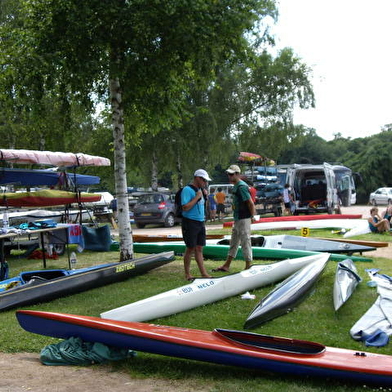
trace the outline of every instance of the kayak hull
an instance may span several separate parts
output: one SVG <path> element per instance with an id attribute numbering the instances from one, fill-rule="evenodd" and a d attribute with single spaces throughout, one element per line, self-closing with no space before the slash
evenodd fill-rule
<path id="1" fill-rule="evenodd" d="M 323 271 L 327 263 L 328 259 L 319 259 L 304 267 L 286 279 L 267 295 L 260 302 L 253 310 L 245 322 L 244 327 L 246 329 L 254 328 L 266 322 L 289 312 L 309 295 Z"/>
<path id="2" fill-rule="evenodd" d="M 274 248 L 258 247 L 252 247 L 253 258 L 257 259 L 280 260 L 288 258 L 295 258 L 315 255 L 321 253 L 306 250 Z M 184 243 L 170 243 L 159 242 L 155 243 L 134 243 L 134 251 L 140 253 L 156 253 L 164 251 L 172 251 L 177 255 L 184 255 L 186 247 Z M 224 260 L 226 259 L 229 249 L 229 245 L 207 245 L 203 247 L 203 254 L 205 258 Z M 330 260 L 337 261 L 342 261 L 348 257 L 342 254 L 330 253 Z M 352 256 L 352 261 L 372 261 L 372 259 L 361 256 Z M 236 259 L 243 259 L 242 249 L 239 248 Z"/>
<path id="3" fill-rule="evenodd" d="M 340 253 L 350 254 L 355 253 L 359 253 L 376 250 L 376 247 L 372 246 L 366 246 L 359 244 L 331 241 L 327 239 L 321 239 L 309 237 L 304 237 L 293 235 L 270 235 L 266 236 L 258 235 L 252 235 L 251 238 L 252 246 L 279 249 L 284 249 L 301 250 L 317 252 Z M 230 245 L 230 236 L 228 236 L 223 239 L 216 240 L 217 245 Z M 208 245 L 212 243 L 212 241 L 207 241 Z"/>
<path id="4" fill-rule="evenodd" d="M 334 309 L 336 311 L 347 301 L 354 291 L 361 279 L 353 262 L 349 259 L 338 263 L 336 270 L 334 283 L 333 294 Z"/>
<path id="5" fill-rule="evenodd" d="M 261 287 L 281 280 L 316 260 L 328 261 L 329 254 L 320 254 L 318 255 L 294 259 L 289 259 L 272 264 L 264 265 L 254 265 L 250 268 L 241 272 L 217 278 L 208 278 L 196 279 L 192 282 L 184 286 L 126 305 L 110 310 L 101 314 L 102 318 L 126 321 L 145 321 L 167 316 L 189 310 L 193 308 L 211 303 Z"/>
<path id="6" fill-rule="evenodd" d="M 249 333 L 245 332 L 216 329 L 212 332 L 193 329 L 141 323 L 106 320 L 94 317 L 25 310 L 19 310 L 16 315 L 21 326 L 27 331 L 47 336 L 66 339 L 75 335 L 88 342 L 100 342 L 107 345 L 163 355 L 260 370 L 262 372 L 271 371 L 275 373 L 342 379 L 346 382 L 388 386 L 392 385 L 392 356 L 378 354 L 357 352 L 345 349 L 329 347 L 316 343 Z M 302 352 L 302 347 L 309 348 L 309 351 Z M 294 350 L 286 351 L 286 345 Z M 271 345 L 265 348 L 264 341 Z"/>
<path id="7" fill-rule="evenodd" d="M 30 273 L 32 278 L 26 283 L 0 292 L 0 310 L 6 310 L 17 307 L 22 306 L 49 301 L 64 296 L 77 293 L 108 284 L 118 282 L 126 279 L 130 277 L 142 274 L 167 263 L 175 259 L 172 251 L 160 254 L 147 256 L 133 260 L 109 264 L 100 267 L 88 268 L 78 273 L 73 273 L 70 271 L 62 276 L 51 279 L 39 279 L 39 275 L 39 271 L 35 271 L 38 279 L 34 279 L 34 275 Z"/>

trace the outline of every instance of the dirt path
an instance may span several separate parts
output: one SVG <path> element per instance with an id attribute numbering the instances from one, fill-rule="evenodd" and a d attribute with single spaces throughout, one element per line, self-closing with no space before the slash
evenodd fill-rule
<path id="1" fill-rule="evenodd" d="M 157 392 L 163 390 L 177 392 L 200 392 L 203 390 L 189 386 L 189 379 L 187 382 L 162 380 L 158 379 L 133 379 L 128 375 L 124 373 L 111 371 L 109 366 L 89 367 L 61 366 L 46 366 L 41 364 L 39 360 L 39 354 L 23 353 L 15 354 L 0 354 L 0 366 L 1 370 L 0 385 L 0 392 L 78 392 L 94 391 L 95 392 L 105 392 L 109 391 L 114 392 L 134 391 L 141 392 Z"/>

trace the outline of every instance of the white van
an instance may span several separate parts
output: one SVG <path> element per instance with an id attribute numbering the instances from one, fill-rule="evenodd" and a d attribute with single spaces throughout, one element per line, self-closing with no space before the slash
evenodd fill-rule
<path id="1" fill-rule="evenodd" d="M 295 206 L 295 210 L 294 214 L 303 213 L 322 212 L 326 212 L 330 214 L 334 213 L 340 213 L 340 206 L 337 189 L 335 174 L 332 166 L 326 162 L 320 165 L 300 164 L 295 164 L 287 168 L 287 174 L 286 181 L 290 186 Z"/>
<path id="2" fill-rule="evenodd" d="M 212 187 L 215 191 L 214 190 L 215 195 L 218 191 L 218 188 L 222 188 L 222 190 L 225 194 L 226 196 L 225 203 L 225 207 L 226 213 L 230 213 L 232 209 L 232 201 L 233 199 L 232 194 L 232 190 L 234 185 L 229 183 L 226 183 L 222 184 L 210 184 L 208 187 L 208 193 L 210 193 Z"/>

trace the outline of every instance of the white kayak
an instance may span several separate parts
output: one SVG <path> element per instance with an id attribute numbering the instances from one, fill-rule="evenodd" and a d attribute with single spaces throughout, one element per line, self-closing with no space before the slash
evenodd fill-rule
<path id="1" fill-rule="evenodd" d="M 314 255 L 292 259 L 287 259 L 276 263 L 264 265 L 254 265 L 250 268 L 240 272 L 217 278 L 199 278 L 186 285 L 139 301 L 110 310 L 101 314 L 101 318 L 124 321 L 145 321 L 167 316 L 191 309 L 229 297 L 241 294 L 247 291 L 280 281 L 284 279 L 305 266 L 317 260 L 324 259 L 328 259 L 330 255 L 327 253 L 323 253 Z"/>
<path id="2" fill-rule="evenodd" d="M 269 230 L 290 229 L 313 228 L 313 229 L 334 228 L 338 228 L 351 229 L 359 226 L 363 224 L 363 222 L 367 222 L 367 220 L 361 219 L 318 219 L 320 220 L 302 221 L 301 220 L 295 221 L 286 221 L 268 222 L 256 223 L 251 225 L 251 230 Z"/>
<path id="3" fill-rule="evenodd" d="M 348 299 L 351 296 L 359 282 L 361 282 L 361 279 L 353 262 L 350 258 L 338 263 L 336 270 L 334 283 L 333 294 L 334 308 L 336 312 Z"/>

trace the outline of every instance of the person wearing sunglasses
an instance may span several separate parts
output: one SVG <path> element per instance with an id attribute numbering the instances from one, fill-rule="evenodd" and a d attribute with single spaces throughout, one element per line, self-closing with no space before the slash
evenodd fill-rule
<path id="1" fill-rule="evenodd" d="M 205 203 L 207 195 L 207 182 L 211 180 L 207 172 L 203 169 L 199 169 L 195 171 L 192 183 L 184 187 L 181 193 L 182 217 L 182 233 L 186 248 L 184 256 L 184 261 L 185 277 L 188 281 L 194 279 L 190 272 L 191 259 L 194 254 L 200 272 L 203 277 L 211 277 L 205 268 L 203 257 L 203 248 L 206 243 L 205 214 Z"/>
<path id="2" fill-rule="evenodd" d="M 230 248 L 225 263 L 221 266 L 213 270 L 215 272 L 227 272 L 229 271 L 232 260 L 236 257 L 239 245 L 241 245 L 242 251 L 246 263 L 245 270 L 251 267 L 253 259 L 251 243 L 251 223 L 254 222 L 254 216 L 256 213 L 255 207 L 250 194 L 248 184 L 241 179 L 241 171 L 238 165 L 231 165 L 226 171 L 230 182 L 234 185 L 232 193 L 233 195 L 233 215 L 234 221 L 230 243 Z"/>

